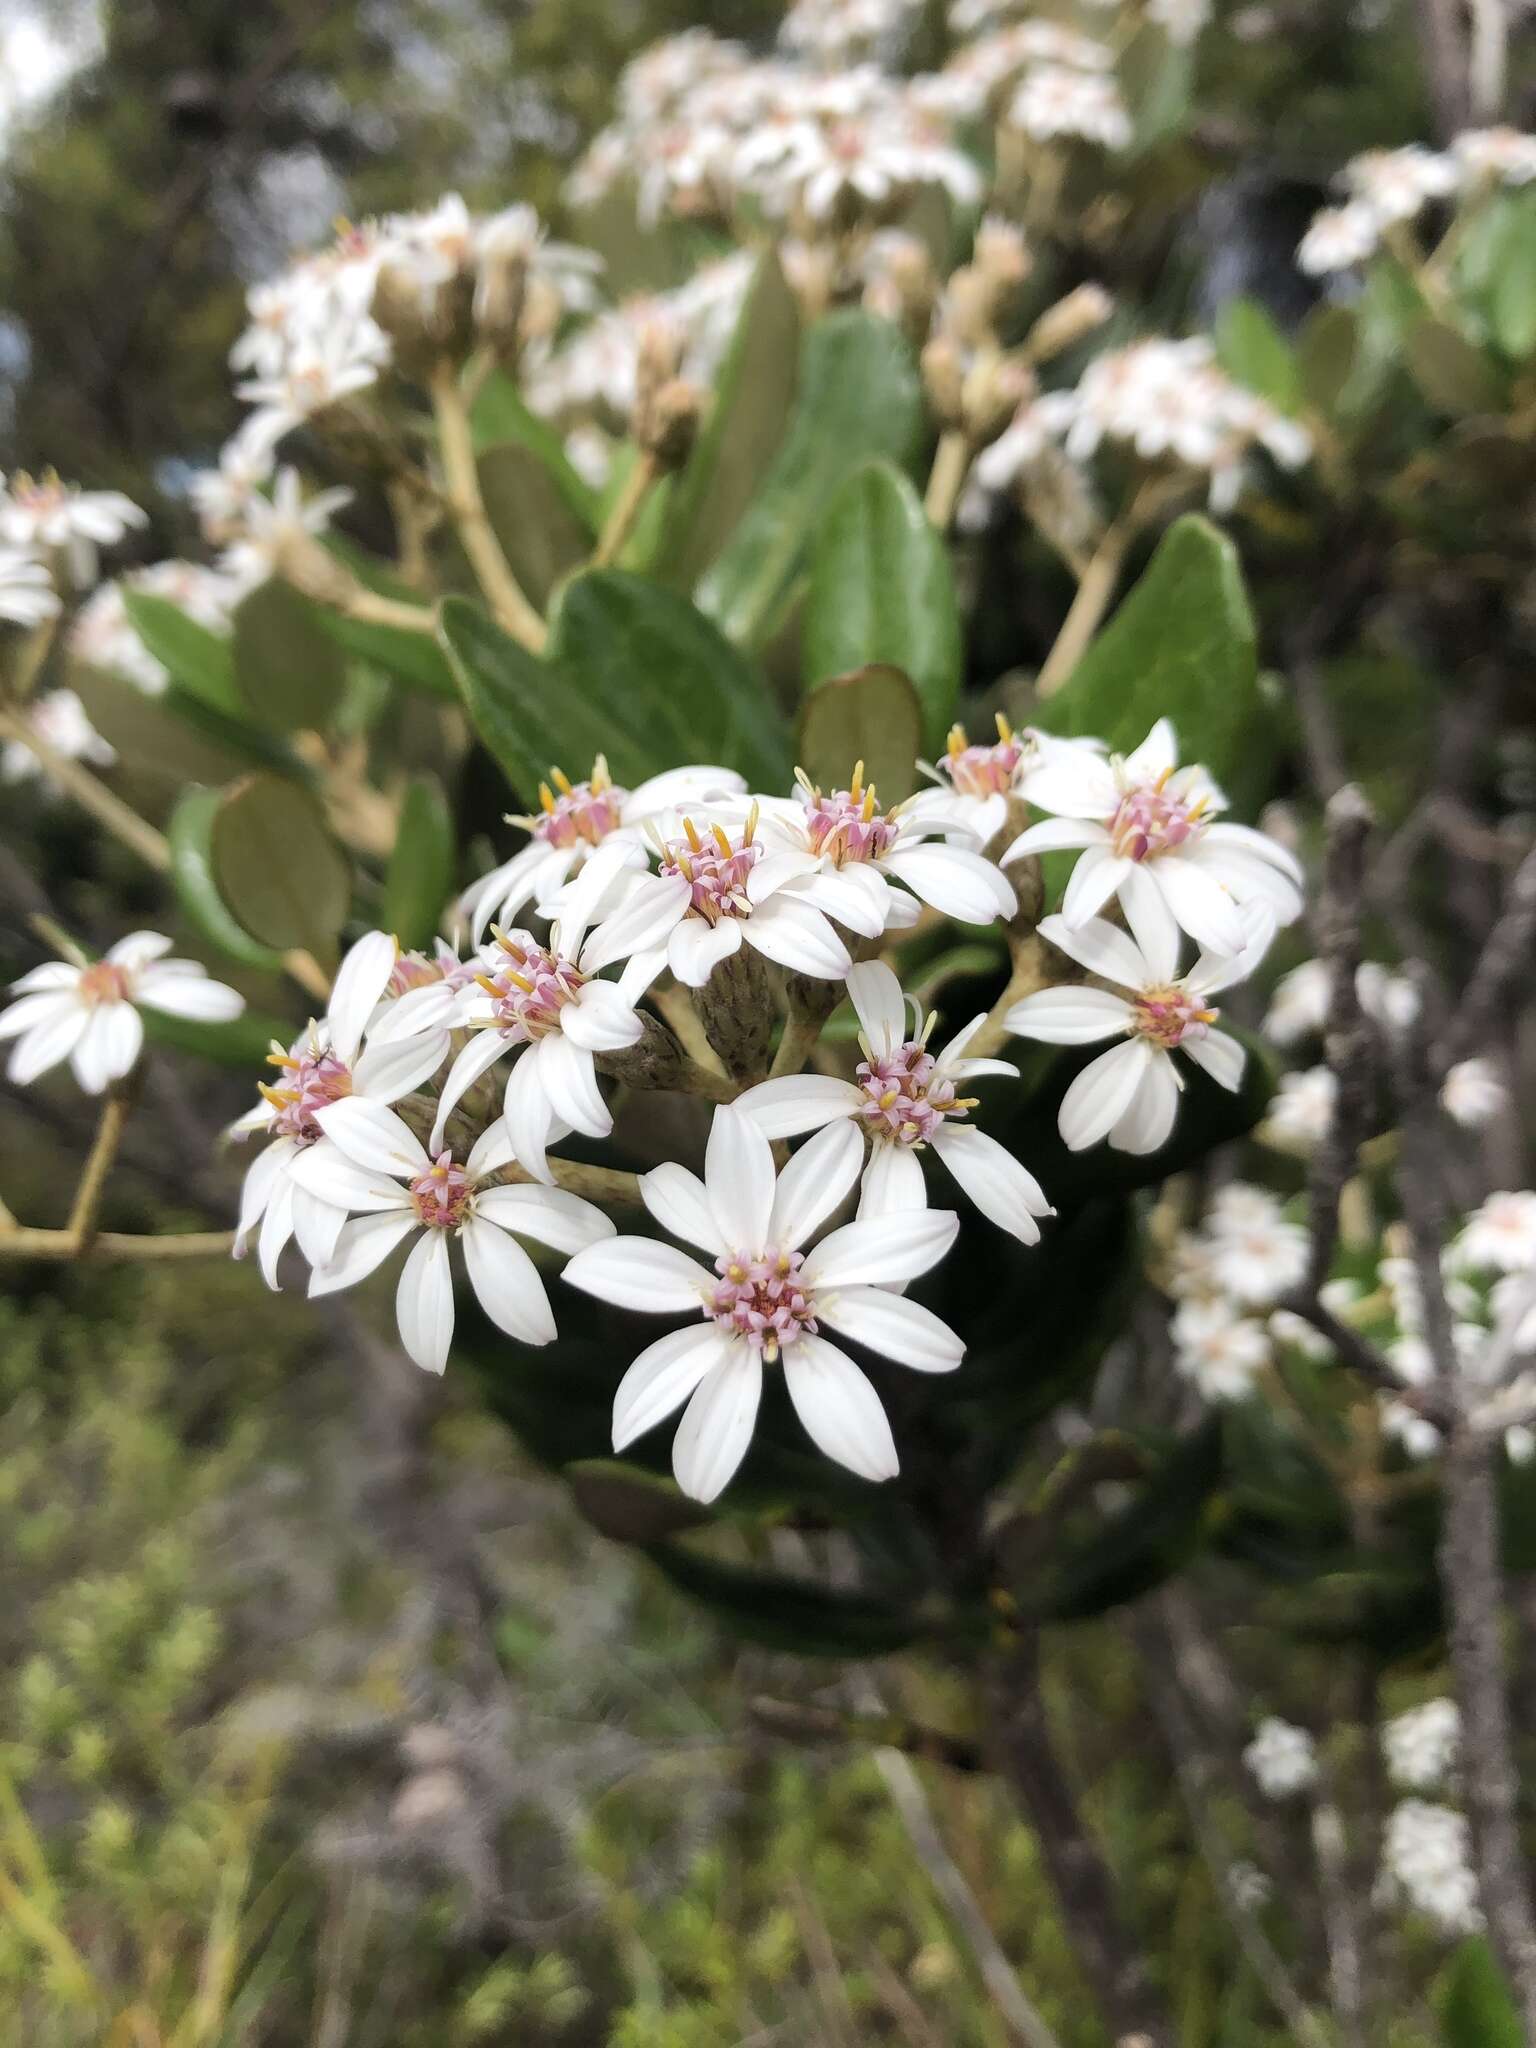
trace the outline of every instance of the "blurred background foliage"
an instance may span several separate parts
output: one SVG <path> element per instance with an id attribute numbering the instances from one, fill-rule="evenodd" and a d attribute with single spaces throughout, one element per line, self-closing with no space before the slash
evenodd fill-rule
<path id="1" fill-rule="evenodd" d="M 243 1272 L 44 1271 L 0 1307 L 0 1536 L 10 1581 L 0 1665 L 0 2021 L 30 2048 L 453 2048 L 481 2041 L 652 2048 L 1004 2047 L 1013 2038 L 959 1944 L 871 1757 L 784 1749 L 744 1707 L 756 1695 L 804 1696 L 804 1666 L 722 1644 L 686 1602 L 573 1515 L 565 1490 L 530 1473 L 468 1394 L 420 1386 L 351 1314 L 268 1297 Z M 478 206 L 526 195 L 558 223 L 560 177 L 608 110 L 617 71 L 645 43 L 694 22 L 760 42 L 780 13 L 770 0 L 531 0 L 521 7 L 480 0 L 117 0 L 98 15 L 64 1 L 29 11 L 93 50 L 42 113 L 7 130 L 0 159 L 0 468 L 51 463 L 90 485 L 122 487 L 154 510 L 147 557 L 186 542 L 185 468 L 211 459 L 237 417 L 225 363 L 247 286 L 331 224 L 457 189 Z M 1149 281 L 1151 317 L 1174 326 L 1247 291 L 1291 325 L 1306 310 L 1289 256 L 1336 163 L 1359 149 L 1428 133 L 1410 6 L 1275 0 L 1281 33 L 1206 37 L 1199 120 L 1170 176 L 1199 199 L 1177 244 L 1121 252 Z M 1134 1888 L 1186 2048 L 1281 2048 L 1286 2039 L 1235 1952 L 1140 1695 L 1134 1650 L 1118 1630 L 1094 1625 L 1051 1641 L 1045 1693 L 1094 1822 Z M 984 1780 L 938 1771 L 927 1779 L 942 1832 L 1003 1945 L 1066 2048 L 1102 2048 L 1031 1841 Z M 27 804 L 28 852 L 80 928 L 133 919 L 145 883 L 68 814 Z M 1212 1605 L 1253 1685 L 1316 1701 L 1355 1681 L 1329 1652 L 1261 1635 L 1213 1564 Z M 39 1222 L 56 1220 L 70 1112 L 0 1103 L 8 1197 Z M 179 1181 L 227 1202 L 231 1170 L 202 1165 L 200 1123 L 179 1149 L 173 1100 L 157 1156 L 136 1158 L 110 1222 L 175 1221 Z M 1389 714 L 1413 754 L 1401 671 L 1365 655 L 1335 689 L 1383 778 L 1396 772 L 1376 741 Z M 941 1724 L 954 1707 L 931 1676 L 902 1673 L 910 1708 Z M 1284 591 L 1285 532 L 1249 537 L 1269 590 Z M 1422 2048 L 1439 2037 L 1426 2011 L 1401 2016 L 1388 2048 Z"/>

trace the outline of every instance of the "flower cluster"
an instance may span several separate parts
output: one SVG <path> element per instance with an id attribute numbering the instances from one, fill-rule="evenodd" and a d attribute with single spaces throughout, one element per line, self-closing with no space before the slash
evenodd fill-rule
<path id="1" fill-rule="evenodd" d="M 1367 151 L 1348 161 L 1338 177 L 1345 197 L 1315 216 L 1296 253 L 1300 268 L 1314 276 L 1350 270 L 1366 262 L 1384 242 L 1390 243 L 1435 203 L 1472 203 L 1499 186 L 1521 187 L 1536 179 L 1536 137 L 1506 126 L 1464 132 L 1455 137 L 1448 151 L 1439 153 L 1421 144 Z"/>

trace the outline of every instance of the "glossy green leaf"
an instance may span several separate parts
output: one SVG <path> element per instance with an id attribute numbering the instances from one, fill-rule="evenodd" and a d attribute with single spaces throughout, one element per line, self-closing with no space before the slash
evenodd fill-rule
<path id="1" fill-rule="evenodd" d="M 717 376 L 709 410 L 686 467 L 675 480 L 653 567 L 678 588 L 691 588 L 736 527 L 781 445 L 794 399 L 800 328 L 799 312 L 774 248 L 767 248 L 760 257 L 729 348 Z"/>
<path id="2" fill-rule="evenodd" d="M 900 465 L 912 461 L 922 434 L 923 406 L 916 368 L 908 343 L 893 325 L 861 311 L 839 311 L 816 323 L 806 334 L 801 356 L 798 397 L 783 444 L 751 506 L 697 588 L 700 606 L 741 646 L 760 647 L 779 616 L 786 593 L 803 564 L 814 526 L 833 493 L 853 470 L 871 458 L 887 457 Z"/>
<path id="3" fill-rule="evenodd" d="M 270 948 L 326 951 L 342 926 L 350 905 L 350 865 L 329 832 L 320 804 L 308 791 L 274 776 L 253 774 L 227 791 L 213 820 L 211 842 L 213 871 L 219 895 L 251 936 Z"/>
<path id="4" fill-rule="evenodd" d="M 77 690 L 97 731 L 113 746 L 126 770 L 177 786 L 192 782 L 221 783 L 257 763 L 285 772 L 298 771 L 280 741 L 249 726 L 234 724 L 173 683 L 158 695 L 149 696 L 120 677 L 70 663 L 70 685 Z"/>
<path id="5" fill-rule="evenodd" d="M 225 718 L 241 724 L 249 720 L 249 708 L 240 692 L 236 679 L 232 641 L 197 622 L 172 602 L 124 584 L 123 597 L 128 616 L 148 652 L 159 661 L 182 691 Z"/>
<path id="6" fill-rule="evenodd" d="M 1408 371 L 1423 398 L 1437 411 L 1456 417 L 1502 410 L 1506 396 L 1505 382 L 1497 366 L 1467 337 L 1445 322 L 1427 317 L 1416 323 L 1408 333 L 1406 355 Z"/>
<path id="7" fill-rule="evenodd" d="M 394 933 L 402 949 L 426 948 L 440 929 L 444 910 L 453 895 L 456 865 L 456 843 L 452 816 L 442 787 L 436 776 L 421 774 L 410 780 L 402 803 L 395 842 L 386 870 L 384 899 L 385 927 Z"/>
<path id="8" fill-rule="evenodd" d="M 536 457 L 566 507 L 591 537 L 598 531 L 597 495 L 569 462 L 559 431 L 529 407 L 512 379 L 495 370 L 484 380 L 471 409 L 471 426 L 476 452 L 482 453 L 503 444 L 517 443 Z"/>
<path id="9" fill-rule="evenodd" d="M 1121 753 L 1139 744 L 1159 717 L 1169 717 L 1177 729 L 1183 759 L 1202 761 L 1236 800 L 1254 800 L 1256 773 L 1274 765 L 1255 758 L 1250 743 L 1259 714 L 1255 629 L 1235 548 L 1207 519 L 1193 514 L 1179 519 L 1162 538 L 1144 573 L 1088 649 L 1064 688 L 1041 708 L 1038 722 L 1053 733 L 1100 736 Z"/>
<path id="10" fill-rule="evenodd" d="M 1485 1937 L 1465 1939 L 1448 1962 L 1436 1986 L 1433 2001 L 1439 2014 L 1444 2048 L 1523 2048 L 1525 2033 L 1505 1979 Z"/>
<path id="11" fill-rule="evenodd" d="M 888 806 L 910 794 L 916 785 L 915 762 L 922 749 L 922 715 L 912 680 L 899 668 L 883 665 L 862 668 L 824 681 L 807 696 L 801 710 L 796 749 L 797 761 L 822 789 L 847 788 L 855 762 L 863 761 L 865 782 L 876 786 L 882 804 Z"/>
<path id="12" fill-rule="evenodd" d="M 543 611 L 556 584 L 590 556 L 592 541 L 589 526 L 570 508 L 537 452 L 516 442 L 506 442 L 487 449 L 479 456 L 477 465 L 487 516 L 517 581 L 537 608 Z"/>
<path id="13" fill-rule="evenodd" d="M 1527 207 L 1517 216 L 1516 231 L 1509 235 L 1501 252 L 1502 260 L 1490 296 L 1490 322 L 1494 340 L 1506 356 L 1521 364 L 1536 350 L 1536 215 Z"/>
<path id="14" fill-rule="evenodd" d="M 222 800 L 221 790 L 190 786 L 179 799 L 166 828 L 171 857 L 171 876 L 184 912 L 205 940 L 233 959 L 252 967 L 275 971 L 281 969 L 281 954 L 251 938 L 223 900 L 215 876 L 212 845 L 213 823 Z"/>
<path id="15" fill-rule="evenodd" d="M 888 664 L 905 672 L 915 690 L 922 710 L 922 742 L 931 754 L 941 751 L 954 715 L 963 659 L 961 628 L 947 546 L 931 525 L 910 479 L 887 461 L 862 466 L 838 491 L 815 530 L 802 632 L 803 675 L 807 688 L 872 664 Z"/>
<path id="16" fill-rule="evenodd" d="M 233 664 L 238 688 L 251 716 L 264 725 L 282 730 L 322 730 L 329 724 L 345 687 L 345 658 L 340 648 L 319 626 L 316 606 L 291 586 L 273 577 L 250 592 L 235 609 L 233 627 Z"/>
<path id="17" fill-rule="evenodd" d="M 529 802 L 553 764 L 584 776 L 597 752 L 605 753 L 615 777 L 628 787 L 663 769 L 703 761 L 739 769 L 757 788 L 785 789 L 792 771 L 788 736 L 756 670 L 687 599 L 622 571 L 585 572 L 565 587 L 544 658 L 530 656 L 465 599 L 446 600 L 440 627 L 473 723 L 514 786 Z"/>
<path id="18" fill-rule="evenodd" d="M 1294 409 L 1300 396 L 1301 383 L 1296 353 L 1263 305 L 1254 299 L 1241 297 L 1226 301 L 1218 314 L 1215 334 L 1218 356 L 1223 367 L 1234 380 L 1286 412 Z"/>
<path id="19" fill-rule="evenodd" d="M 711 1521 L 709 1509 L 685 1495 L 673 1479 L 615 1459 L 587 1459 L 566 1467 L 564 1473 L 578 1508 L 587 1521 L 610 1540 L 633 1544 L 653 1544 Z"/>
<path id="20" fill-rule="evenodd" d="M 1306 400 L 1326 414 L 1335 412 L 1352 375 L 1358 344 L 1358 322 L 1348 307 L 1322 304 L 1314 309 L 1301 329 L 1297 350 L 1299 382 Z"/>
<path id="21" fill-rule="evenodd" d="M 920 1616 L 896 1603 L 726 1562 L 671 1542 L 654 1545 L 649 1554 L 669 1580 L 728 1626 L 733 1635 L 793 1654 L 845 1658 L 891 1654 L 927 1634 Z"/>

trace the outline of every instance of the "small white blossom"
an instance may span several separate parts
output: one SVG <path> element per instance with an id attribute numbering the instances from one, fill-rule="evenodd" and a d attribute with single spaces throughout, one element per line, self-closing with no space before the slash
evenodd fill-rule
<path id="1" fill-rule="evenodd" d="M 1261 1721 L 1254 1737 L 1243 1752 L 1243 1760 L 1265 1797 L 1274 1800 L 1284 1799 L 1309 1788 L 1316 1782 L 1318 1771 L 1314 1742 L 1307 1731 L 1278 1717 L 1270 1716 Z"/>
<path id="2" fill-rule="evenodd" d="M 1470 1861 L 1470 1830 L 1466 1817 L 1445 1806 L 1416 1799 L 1403 1800 L 1388 1818 L 1383 1847 L 1384 1874 L 1414 1908 L 1424 1913 L 1447 1934 L 1462 1935 L 1480 1931 L 1484 1920 L 1477 1902 L 1477 1880 Z"/>
<path id="3" fill-rule="evenodd" d="M 1134 136 L 1130 114 L 1112 77 L 1044 62 L 1031 67 L 1007 108 L 1007 122 L 1037 142 L 1069 137 L 1088 141 L 1110 151 L 1126 149 Z"/>
<path id="4" fill-rule="evenodd" d="M 1473 1057 L 1455 1064 L 1446 1074 L 1440 1093 L 1441 1106 L 1454 1122 L 1468 1129 L 1481 1129 L 1504 1115 L 1510 1109 L 1510 1097 L 1493 1062 L 1485 1058 Z"/>
<path id="5" fill-rule="evenodd" d="M 63 482 L 52 471 L 36 479 L 18 472 L 0 487 L 0 544 L 35 552 L 55 552 L 66 562 L 70 577 L 78 588 L 87 589 L 97 580 L 100 548 L 118 543 L 130 530 L 147 524 L 147 514 L 122 492 L 86 490 Z"/>
<path id="6" fill-rule="evenodd" d="M 1265 1138 L 1279 1149 L 1307 1153 L 1325 1137 L 1332 1123 L 1337 1093 L 1337 1080 L 1329 1069 L 1320 1066 L 1303 1072 L 1282 1074 L 1263 1127 Z"/>
<path id="7" fill-rule="evenodd" d="M 1460 1743 L 1460 1716 L 1455 1701 L 1442 1697 L 1405 1712 L 1387 1723 L 1381 1731 L 1382 1750 L 1389 1776 L 1396 1786 L 1411 1791 L 1433 1791 L 1444 1781 L 1456 1762 Z"/>
<path id="8" fill-rule="evenodd" d="M 31 628 L 56 615 L 61 607 L 48 567 L 28 548 L 0 546 L 0 619 Z"/>
<path id="9" fill-rule="evenodd" d="M 1263 1324 L 1240 1314 L 1232 1304 L 1219 1299 L 1184 1301 L 1171 1322 L 1175 1368 L 1209 1400 L 1240 1401 L 1252 1395 L 1255 1380 L 1270 1362 L 1271 1346 Z"/>
<path id="10" fill-rule="evenodd" d="M 1524 1190 L 1495 1192 L 1469 1216 L 1448 1250 L 1447 1260 L 1452 1272 L 1512 1272 L 1536 1265 L 1536 1193 Z"/>
<path id="11" fill-rule="evenodd" d="M 823 1324 L 887 1358 L 929 1373 L 955 1369 L 963 1344 L 939 1318 L 896 1291 L 930 1269 L 952 1245 L 959 1221 L 952 1212 L 921 1210 L 853 1221 L 802 1251 L 851 1190 L 864 1152 L 853 1125 L 840 1119 L 808 1141 L 776 1178 L 769 1142 L 746 1116 L 725 1106 L 715 1111 L 702 1181 L 680 1165 L 667 1164 L 641 1177 L 642 1198 L 658 1224 L 711 1256 L 715 1270 L 653 1239 L 618 1236 L 578 1253 L 565 1270 L 566 1281 L 618 1307 L 701 1318 L 646 1348 L 629 1368 L 614 1400 L 614 1447 L 619 1451 L 688 1401 L 673 1447 L 674 1472 L 684 1492 L 707 1502 L 717 1497 L 738 1467 L 753 1434 L 765 1365 L 782 1364 L 791 1401 L 807 1433 L 825 1454 L 871 1481 L 889 1478 L 899 1470 L 897 1452 L 879 1395 L 858 1366 L 820 1333 Z"/>
<path id="12" fill-rule="evenodd" d="M 220 568 L 240 586 L 254 586 L 281 572 L 284 563 L 296 551 L 327 530 L 335 513 L 350 503 L 354 494 L 347 488 L 326 489 L 305 499 L 298 471 L 289 465 L 278 470 L 270 498 L 255 493 L 250 498 L 239 521 L 237 535 L 221 557 Z"/>
<path id="13" fill-rule="evenodd" d="M 1474 189 L 1495 182 L 1521 187 L 1536 180 L 1536 136 L 1505 126 L 1462 132 L 1453 139 L 1451 151 L 1466 188 Z"/>
<path id="14" fill-rule="evenodd" d="M 1372 209 L 1360 200 L 1318 211 L 1297 249 L 1297 264 L 1307 275 L 1320 276 L 1357 268 L 1375 254 L 1380 242 L 1380 221 Z"/>
<path id="15" fill-rule="evenodd" d="M 117 758 L 115 751 L 94 728 L 77 693 L 61 687 L 27 704 L 24 722 L 59 754 L 97 766 L 110 766 Z M 0 781 L 13 782 L 29 779 L 41 773 L 38 761 L 24 741 L 17 738 L 0 747 Z"/>
<path id="16" fill-rule="evenodd" d="M 6 1071 L 10 1080 L 25 1085 L 67 1059 L 81 1089 L 97 1094 L 128 1074 L 137 1061 L 145 1037 L 139 1007 L 199 1022 L 228 1022 L 244 1010 L 244 999 L 235 991 L 209 978 L 200 963 L 166 957 L 173 941 L 155 932 L 139 931 L 117 942 L 103 958 L 83 968 L 66 962 L 51 962 L 32 970 L 10 986 L 18 1000 L 0 1015 L 0 1039 L 16 1039 Z"/>

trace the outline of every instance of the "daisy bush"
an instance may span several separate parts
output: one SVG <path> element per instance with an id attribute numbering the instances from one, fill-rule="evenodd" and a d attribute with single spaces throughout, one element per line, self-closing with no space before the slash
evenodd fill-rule
<path id="1" fill-rule="evenodd" d="M 69 930 L 44 910 L 0 1024 L 9 1082 L 100 1098 L 96 1136 L 62 1226 L 0 1218 L 0 1256 L 240 1259 L 252 1290 L 361 1291 L 418 1367 L 471 1389 L 612 1540 L 630 1543 L 738 1637 L 811 1659 L 921 1652 L 1031 1822 L 1109 2040 L 1179 2039 L 1116 1905 L 1112 1863 L 1074 1803 L 1038 1686 L 1041 1635 L 1115 1618 L 1148 1654 L 1149 1700 L 1255 1983 L 1295 2040 L 1362 2042 L 1446 1971 L 1462 2006 L 1536 2025 L 1536 1949 L 1502 1656 L 1504 1577 L 1536 1565 L 1536 1214 L 1520 1127 L 1536 905 L 1529 717 L 1508 651 L 1529 621 L 1536 138 L 1490 123 L 1353 154 L 1268 295 L 1180 293 L 1169 254 L 1201 147 L 1195 64 L 1276 31 L 1267 10 L 1123 0 L 1067 7 L 798 0 L 766 48 L 690 28 L 635 58 L 549 222 L 511 190 L 481 209 L 454 193 L 351 224 L 254 287 L 230 355 L 232 435 L 186 485 L 189 555 L 102 574 L 103 557 L 144 553 L 145 513 L 115 490 L 15 473 L 0 486 L 0 776 L 142 865 L 166 932 Z M 108 1231 L 111 1175 L 128 1142 L 185 1147 L 188 1057 L 244 1073 L 247 1106 L 205 1150 L 238 1162 L 240 1189 L 195 1237 Z M 1334 1698 L 1240 1693 L 1190 1632 L 1189 1573 L 1297 1646 L 1337 1643 L 1352 1672 L 1353 1752 Z M 1366 1984 L 1358 1946 L 1371 1919 L 1399 1974 Z M 1238 1826 L 1205 1813 L 1217 1754 Z M 1318 1905 L 1279 1881 L 1314 1858 Z"/>

